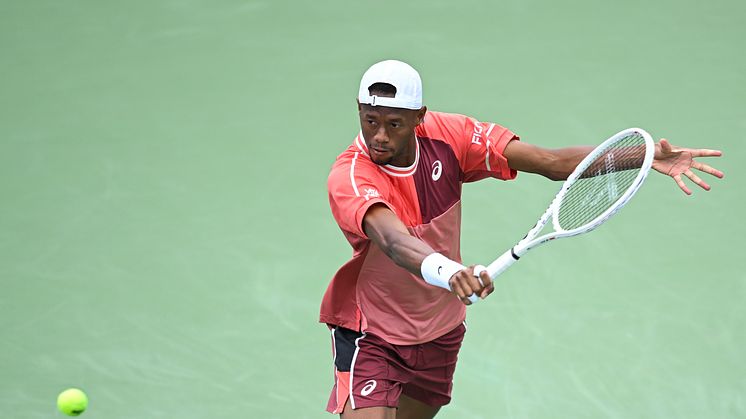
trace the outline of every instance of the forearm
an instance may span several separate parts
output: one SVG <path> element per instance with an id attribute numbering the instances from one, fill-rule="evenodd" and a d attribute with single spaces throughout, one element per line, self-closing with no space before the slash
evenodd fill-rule
<path id="1" fill-rule="evenodd" d="M 645 159 L 646 153 L 646 145 L 633 146 L 611 149 L 596 157 L 592 163 L 580 174 L 580 178 L 588 178 L 615 172 L 637 169 L 641 167 Z"/>
<path id="2" fill-rule="evenodd" d="M 539 174 L 552 180 L 562 180 L 566 179 L 580 162 L 584 158 L 593 150 L 593 146 L 576 146 L 557 149 L 548 149 L 517 141 L 512 141 L 505 149 L 504 154 L 508 160 L 508 164 L 512 169 L 524 172 Z"/>
<path id="3" fill-rule="evenodd" d="M 429 255 L 436 252 L 428 244 L 413 236 L 400 234 L 395 237 L 378 240 L 377 245 L 399 266 L 418 276 L 421 276 L 421 266 L 424 259 Z"/>
<path id="4" fill-rule="evenodd" d="M 370 240 L 398 265 L 419 276 L 422 262 L 427 256 L 435 252 L 428 244 L 410 234 L 406 227 L 387 206 L 375 205 L 368 210 L 363 222 L 363 227 Z"/>
<path id="5" fill-rule="evenodd" d="M 364 218 L 363 223 L 364 230 L 373 243 L 377 246 L 393 261 L 399 266 L 418 276 L 422 277 L 429 283 L 449 288 L 447 282 L 453 273 L 464 268 L 461 264 L 437 253 L 430 245 L 418 238 L 411 235 L 407 228 L 387 206 L 381 205 L 375 205 L 369 209 Z M 430 256 L 429 263 L 422 264 Z"/>
<path id="6" fill-rule="evenodd" d="M 490 279 L 486 272 L 482 273 L 482 283 L 475 277 L 472 268 L 467 268 L 460 263 L 449 258 L 435 251 L 430 245 L 410 234 L 407 228 L 387 206 L 381 204 L 377 204 L 369 208 L 363 220 L 363 229 L 372 242 L 399 266 L 424 279 L 428 284 L 448 290 L 455 294 L 466 304 L 471 304 L 473 293 L 483 298 L 494 290 Z"/>
<path id="7" fill-rule="evenodd" d="M 376 221 L 366 222 L 366 233 L 375 244 L 391 259 L 399 266 L 424 279 L 428 284 L 436 286 L 452 291 L 450 282 L 455 275 L 466 268 L 461 263 L 454 261 L 432 249 L 428 244 L 418 238 L 411 235 L 401 223 L 381 223 L 380 215 Z M 481 285 L 472 284 L 464 288 L 459 288 L 459 296 L 466 298 L 475 290 L 481 291 Z M 471 281 L 471 272 L 466 281 Z M 461 282 L 465 281 L 462 273 Z"/>
<path id="8" fill-rule="evenodd" d="M 590 146 L 575 146 L 558 149 L 547 150 L 549 155 L 546 159 L 547 164 L 539 165 L 534 173 L 539 174 L 553 180 L 566 180 L 580 162 L 594 149 Z"/>

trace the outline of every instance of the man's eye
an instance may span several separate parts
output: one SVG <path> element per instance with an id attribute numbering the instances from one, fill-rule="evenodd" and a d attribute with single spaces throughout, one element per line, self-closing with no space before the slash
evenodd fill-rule
<path id="1" fill-rule="evenodd" d="M 391 123 L 391 127 L 395 128 L 399 128 L 400 126 L 400 124 L 398 123 Z"/>

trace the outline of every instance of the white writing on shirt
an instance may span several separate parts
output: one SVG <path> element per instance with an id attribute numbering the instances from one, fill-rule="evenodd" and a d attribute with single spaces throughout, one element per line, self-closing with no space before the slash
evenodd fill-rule
<path id="1" fill-rule="evenodd" d="M 471 141 L 474 144 L 482 145 L 482 141 L 481 143 L 483 128 L 480 124 L 476 124 L 474 128 L 474 130 Z"/>

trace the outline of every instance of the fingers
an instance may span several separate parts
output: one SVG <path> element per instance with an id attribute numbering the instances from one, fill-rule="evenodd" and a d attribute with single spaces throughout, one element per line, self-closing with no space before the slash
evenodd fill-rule
<path id="1" fill-rule="evenodd" d="M 483 270 L 478 279 L 474 274 L 474 266 L 471 266 L 454 274 L 449 280 L 449 284 L 453 293 L 457 295 L 460 300 L 466 305 L 471 305 L 469 297 L 475 294 L 481 298 L 484 298 L 491 293 L 494 289 L 492 282 L 485 270 Z M 485 269 L 482 266 L 480 269 Z"/>
<path id="2" fill-rule="evenodd" d="M 471 305 L 471 302 L 468 297 L 475 293 L 475 291 L 481 289 L 481 284 L 479 284 L 477 278 L 472 275 L 472 268 L 468 268 L 460 271 L 453 275 L 449 281 L 449 284 L 453 293 L 457 295 L 462 302 L 466 305 Z"/>
<path id="3" fill-rule="evenodd" d="M 685 194 L 690 195 L 692 194 L 691 190 L 689 189 L 683 181 L 681 177 L 682 176 L 678 174 L 673 176 L 673 178 L 676 182 L 679 187 Z"/>
<path id="4" fill-rule="evenodd" d="M 483 285 L 483 288 L 479 295 L 480 298 L 483 299 L 485 298 L 494 291 L 494 286 L 492 280 L 489 275 L 486 270 L 481 271 L 479 275 L 480 280 Z"/>
<path id="5" fill-rule="evenodd" d="M 722 155 L 722 150 L 706 149 L 696 149 L 690 148 L 674 147 L 667 139 L 661 138 L 659 142 L 661 147 L 661 151 L 665 153 L 676 152 L 689 152 L 694 157 L 718 157 Z"/>
<path id="6" fill-rule="evenodd" d="M 704 149 L 691 149 L 689 150 L 693 157 L 718 157 L 722 155 L 722 153 L 720 150 Z"/>
<path id="7" fill-rule="evenodd" d="M 466 305 L 471 305 L 471 301 L 467 297 L 472 294 L 470 292 L 467 294 L 462 285 L 462 283 L 459 279 L 459 274 L 464 271 L 460 271 L 452 276 L 449 282 L 450 287 L 452 292 Z"/>
<path id="8" fill-rule="evenodd" d="M 705 190 L 709 191 L 710 190 L 710 186 L 690 170 L 688 168 L 683 174 L 691 180 L 696 184 Z"/>
<path id="9" fill-rule="evenodd" d="M 660 147 L 663 154 L 668 154 L 673 152 L 673 148 L 669 141 L 664 138 L 661 138 L 659 142 Z"/>
<path id="10" fill-rule="evenodd" d="M 706 149 L 698 149 L 675 147 L 666 139 L 662 138 L 659 142 L 661 147 L 661 151 L 665 154 L 676 152 L 686 152 L 690 153 L 692 157 L 717 157 L 722 156 L 722 150 Z"/>
<path id="11" fill-rule="evenodd" d="M 723 178 L 724 177 L 724 173 L 706 164 L 698 162 L 694 161 L 696 162 L 693 162 L 692 167 L 705 173 L 707 173 L 714 176 L 719 178 Z"/>
<path id="12" fill-rule="evenodd" d="M 689 169 L 693 168 L 719 178 L 724 178 L 724 173 L 704 163 L 697 162 L 694 158 L 703 157 L 717 157 L 722 155 L 721 150 L 707 149 L 701 149 L 679 148 L 672 146 L 667 140 L 662 138 L 659 142 L 660 153 L 656 152 L 656 162 L 654 162 L 653 168 L 658 171 L 672 177 L 683 192 L 688 195 L 693 194 L 682 179 L 682 175 L 688 178 L 697 185 L 707 191 L 711 189 L 710 185 L 704 181 L 696 174 Z"/>

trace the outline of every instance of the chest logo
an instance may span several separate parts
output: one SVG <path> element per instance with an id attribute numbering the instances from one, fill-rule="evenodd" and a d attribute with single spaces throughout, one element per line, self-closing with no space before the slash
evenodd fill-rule
<path id="1" fill-rule="evenodd" d="M 432 177 L 433 181 L 437 181 L 441 177 L 442 171 L 442 164 L 440 160 L 436 160 L 432 165 L 433 169 L 432 173 Z"/>

